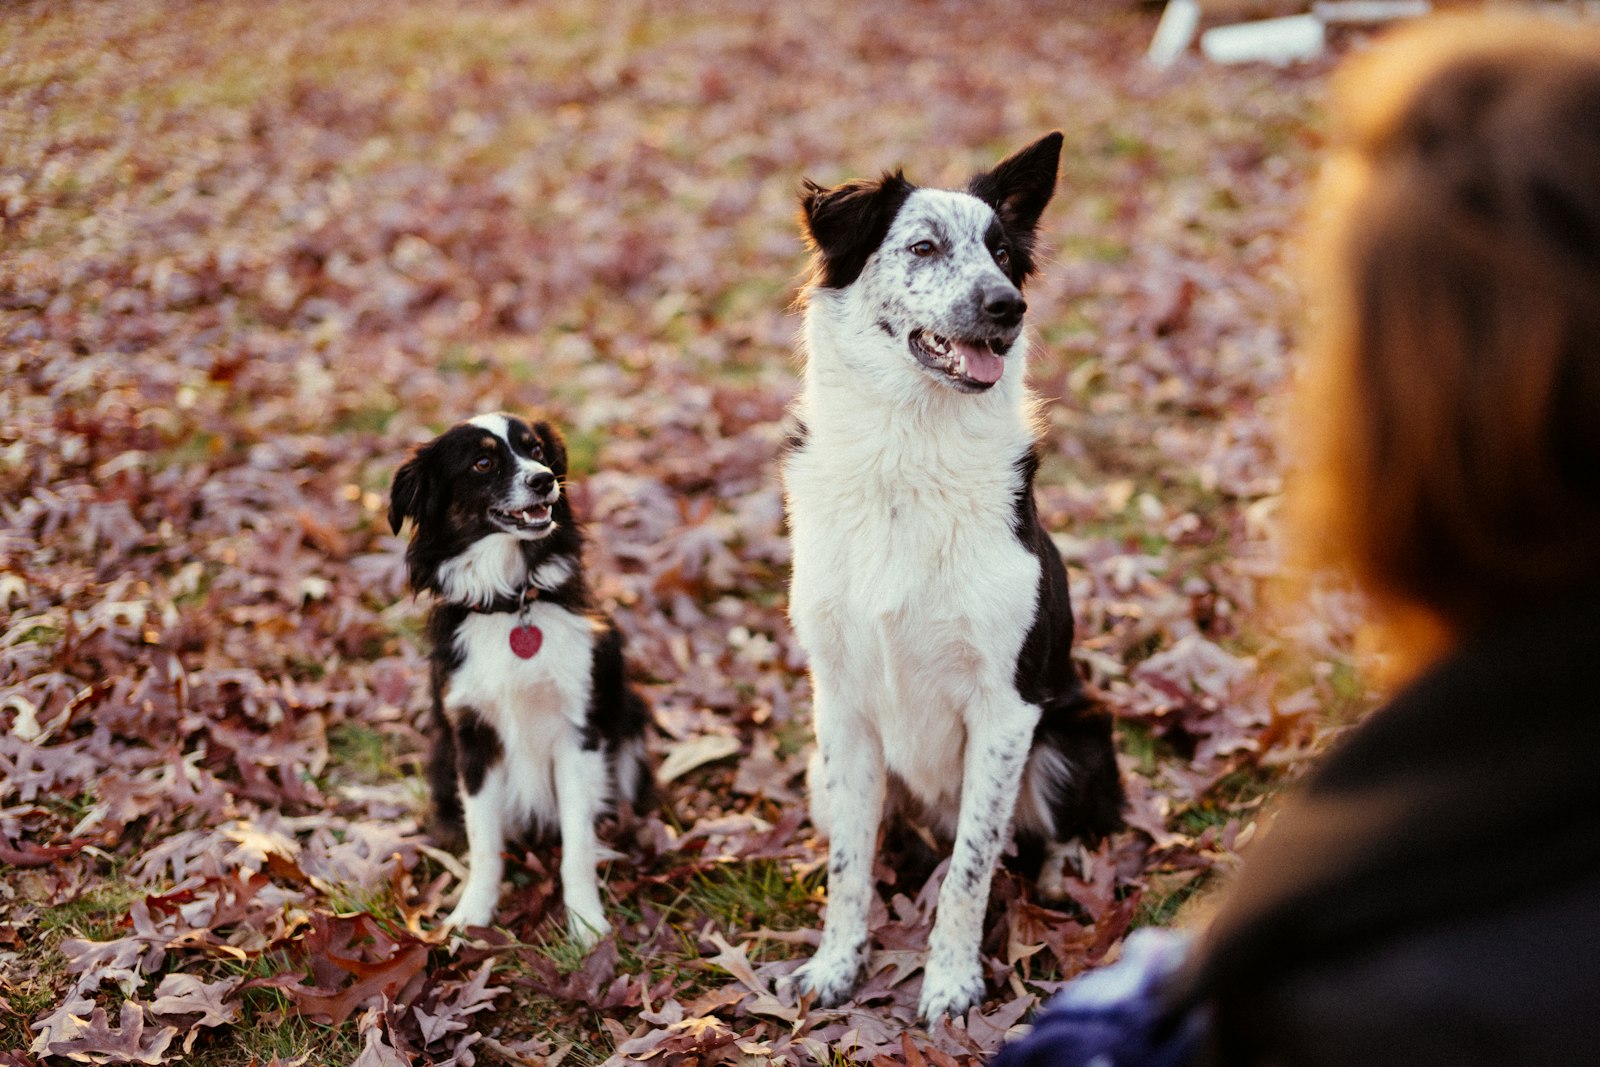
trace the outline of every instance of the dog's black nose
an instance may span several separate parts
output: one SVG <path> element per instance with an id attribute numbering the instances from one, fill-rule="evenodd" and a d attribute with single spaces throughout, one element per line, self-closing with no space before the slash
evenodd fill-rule
<path id="1" fill-rule="evenodd" d="M 1013 285 L 987 285 L 980 294 L 982 311 L 989 320 L 1003 326 L 1012 326 L 1020 321 L 1027 305 L 1020 292 Z"/>
<path id="2" fill-rule="evenodd" d="M 526 477 L 526 483 L 529 489 L 536 495 L 542 497 L 548 495 L 555 485 L 555 477 L 551 472 L 546 471 L 531 474 Z"/>

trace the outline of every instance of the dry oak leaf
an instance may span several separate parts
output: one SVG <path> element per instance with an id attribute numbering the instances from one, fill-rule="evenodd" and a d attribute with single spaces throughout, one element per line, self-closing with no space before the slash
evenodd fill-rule
<path id="1" fill-rule="evenodd" d="M 403 942 L 393 937 L 369 914 L 348 917 L 314 915 L 311 929 L 302 937 L 299 951 L 318 985 L 302 984 L 289 975 L 261 982 L 281 989 L 294 1002 L 297 1012 L 309 1018 L 327 1020 L 330 1025 L 339 1026 L 360 1007 L 384 998 L 397 999 L 402 989 L 426 967 L 430 944 L 413 938 Z M 354 981 L 344 985 L 345 976 L 354 976 Z"/>
<path id="2" fill-rule="evenodd" d="M 670 744 L 657 772 L 657 782 L 663 786 L 697 767 L 729 757 L 739 752 L 741 746 L 737 737 L 724 734 L 704 734 Z"/>
<path id="3" fill-rule="evenodd" d="M 165 976 L 156 990 L 156 999 L 150 1006 L 152 1013 L 159 1015 L 200 1015 L 195 1025 L 209 1027 L 230 1024 L 238 1015 L 239 1005 L 226 999 L 233 995 L 240 983 L 238 978 L 209 983 L 189 974 L 173 973 Z"/>
<path id="4" fill-rule="evenodd" d="M 144 1004 L 129 1000 L 121 1006 L 120 1028 L 113 1029 L 108 1025 L 104 1009 L 97 1007 L 79 1031 L 69 1038 L 52 1042 L 48 1048 L 35 1047 L 34 1051 L 42 1054 L 63 1056 L 81 1062 L 98 1064 L 125 1063 L 158 1065 L 167 1062 L 167 1050 L 179 1031 L 175 1026 L 160 1026 L 147 1031 L 145 1024 Z"/>

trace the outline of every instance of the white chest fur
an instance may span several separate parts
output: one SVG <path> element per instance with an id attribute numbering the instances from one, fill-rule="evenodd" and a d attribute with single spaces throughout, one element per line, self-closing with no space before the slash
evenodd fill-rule
<path id="1" fill-rule="evenodd" d="M 590 701 L 595 627 L 588 618 L 551 605 L 534 603 L 521 615 L 506 613 L 469 615 L 458 628 L 455 640 L 464 660 L 451 676 L 443 698 L 448 713 L 471 707 L 498 733 L 509 769 L 505 815 L 509 825 L 534 821 L 549 827 L 557 820 L 552 762 L 559 747 L 579 745 Z M 543 640 L 532 657 L 519 657 L 511 647 L 511 630 L 525 623 L 538 628 Z"/>
<path id="2" fill-rule="evenodd" d="M 983 397 L 928 390 L 925 402 L 898 404 L 829 384 L 826 363 L 809 376 L 797 411 L 809 429 L 806 445 L 789 459 L 785 473 L 794 555 L 790 613 L 797 633 L 811 657 L 820 688 L 851 695 L 849 709 L 818 709 L 817 731 L 860 727 L 827 719 L 843 712 L 880 737 L 885 764 L 930 806 L 951 811 L 960 794 L 967 715 L 981 693 L 1013 688 L 1018 655 L 1034 617 L 1040 566 L 1010 529 L 1022 476 L 1016 466 L 1032 442 L 1021 383 L 1006 383 Z"/>

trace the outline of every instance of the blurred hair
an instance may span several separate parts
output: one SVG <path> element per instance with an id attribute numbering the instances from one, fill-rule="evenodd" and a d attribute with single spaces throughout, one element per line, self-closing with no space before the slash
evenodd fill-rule
<path id="1" fill-rule="evenodd" d="M 1290 493 L 1293 539 L 1310 564 L 1347 569 L 1374 601 L 1385 646 L 1411 674 L 1457 638 L 1504 612 L 1526 609 L 1572 588 L 1600 584 L 1600 29 L 1504 16 L 1442 18 L 1400 32 L 1340 72 L 1331 106 L 1331 153 L 1312 207 L 1307 265 L 1313 311 L 1307 365 L 1297 393 L 1292 434 L 1299 458 Z"/>

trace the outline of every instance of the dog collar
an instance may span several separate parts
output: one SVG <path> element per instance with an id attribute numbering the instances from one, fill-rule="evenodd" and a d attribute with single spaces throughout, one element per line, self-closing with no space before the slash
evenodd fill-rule
<path id="1" fill-rule="evenodd" d="M 520 593 L 516 594 L 499 596 L 482 606 L 472 605 L 469 610 L 475 613 L 486 614 L 521 613 L 531 604 L 538 599 L 544 590 L 540 587 L 534 584 L 531 575 Z"/>

